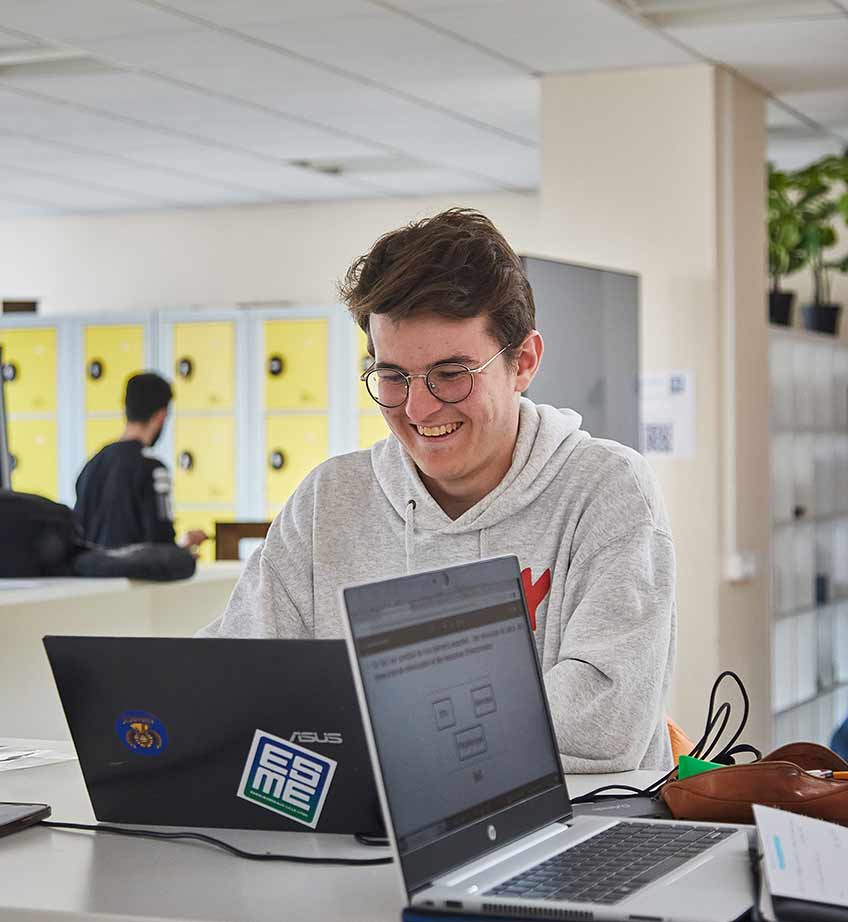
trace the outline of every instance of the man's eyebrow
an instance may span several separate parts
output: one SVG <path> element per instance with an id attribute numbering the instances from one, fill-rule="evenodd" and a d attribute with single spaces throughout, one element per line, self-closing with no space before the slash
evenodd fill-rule
<path id="1" fill-rule="evenodd" d="M 473 368 L 477 362 L 476 358 L 465 354 L 455 354 L 441 359 L 439 359 L 430 366 L 446 363 L 454 363 L 466 365 Z M 402 366 L 389 362 L 384 362 L 375 362 L 374 367 L 376 368 L 395 369 L 401 371 L 407 371 Z"/>

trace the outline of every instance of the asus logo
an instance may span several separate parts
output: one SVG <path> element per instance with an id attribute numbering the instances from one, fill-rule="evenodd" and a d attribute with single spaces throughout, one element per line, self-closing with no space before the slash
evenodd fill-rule
<path id="1" fill-rule="evenodd" d="M 336 732 L 330 732 L 320 733 L 312 731 L 293 731 L 290 736 L 290 741 L 306 744 L 343 744 L 343 734 Z"/>

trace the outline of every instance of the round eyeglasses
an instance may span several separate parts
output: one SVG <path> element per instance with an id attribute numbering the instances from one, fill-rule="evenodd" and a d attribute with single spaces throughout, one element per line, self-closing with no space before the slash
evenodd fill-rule
<path id="1" fill-rule="evenodd" d="M 474 376 L 482 371 L 509 348 L 509 343 L 479 367 L 471 368 L 461 363 L 443 362 L 433 365 L 426 373 L 408 374 L 394 368 L 371 367 L 360 376 L 373 400 L 383 407 L 394 408 L 402 405 L 407 402 L 411 381 L 416 378 L 423 378 L 430 393 L 443 403 L 454 404 L 466 400 L 474 388 Z"/>

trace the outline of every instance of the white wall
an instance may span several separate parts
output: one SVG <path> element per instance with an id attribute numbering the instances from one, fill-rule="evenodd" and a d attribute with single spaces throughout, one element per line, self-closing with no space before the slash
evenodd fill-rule
<path id="1" fill-rule="evenodd" d="M 642 277 L 641 345 L 643 370 L 692 370 L 696 381 L 696 453 L 691 459 L 660 459 L 654 463 L 669 510 L 678 556 L 679 645 L 675 685 L 669 707 L 675 718 L 694 736 L 703 725 L 709 688 L 729 656 L 720 614 L 724 559 L 723 504 L 723 340 L 720 247 L 720 179 L 725 168 L 720 158 L 718 77 L 715 67 L 701 66 L 556 76 L 542 79 L 542 223 L 554 255 L 630 269 Z M 760 337 L 765 341 L 765 266 L 763 243 L 760 255 L 741 268 L 739 283 L 745 294 L 736 309 L 759 319 Z M 740 216 L 735 234 L 763 241 L 764 184 L 748 171 L 739 181 L 755 184 L 752 211 Z M 750 600 L 760 629 L 767 614 L 768 544 L 762 545 L 762 527 L 744 535 L 757 543 L 761 570 Z M 767 731 L 768 685 L 758 698 L 753 731 L 763 743 Z M 757 693 L 762 687 L 767 653 L 767 634 L 760 661 L 747 660 Z M 761 128 L 742 140 L 753 146 L 763 172 L 765 155 Z M 745 111 L 763 123 L 753 103 Z M 768 479 L 761 467 L 753 476 Z M 752 284 L 758 295 L 749 304 Z M 763 344 L 752 342 L 758 357 Z M 767 419 L 766 405 L 756 411 Z"/>
<path id="2" fill-rule="evenodd" d="M 351 263 L 381 235 L 405 223 L 455 205 L 475 207 L 491 217 L 517 250 L 540 252 L 537 195 L 501 194 L 434 199 L 415 198 L 144 213 L 140 214 L 29 219 L 0 222 L 0 298 L 37 298 L 41 314 L 124 312 L 186 306 L 227 306 L 247 302 L 331 303 L 337 301 L 336 283 Z"/>

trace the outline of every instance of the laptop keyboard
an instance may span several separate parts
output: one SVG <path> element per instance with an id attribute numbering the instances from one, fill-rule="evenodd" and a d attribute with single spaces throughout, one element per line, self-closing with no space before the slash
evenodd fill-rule
<path id="1" fill-rule="evenodd" d="M 734 828 L 667 824 L 628 824 L 621 823 L 608 829 L 511 878 L 486 892 L 484 896 L 612 904 L 624 899 L 736 832 Z"/>

